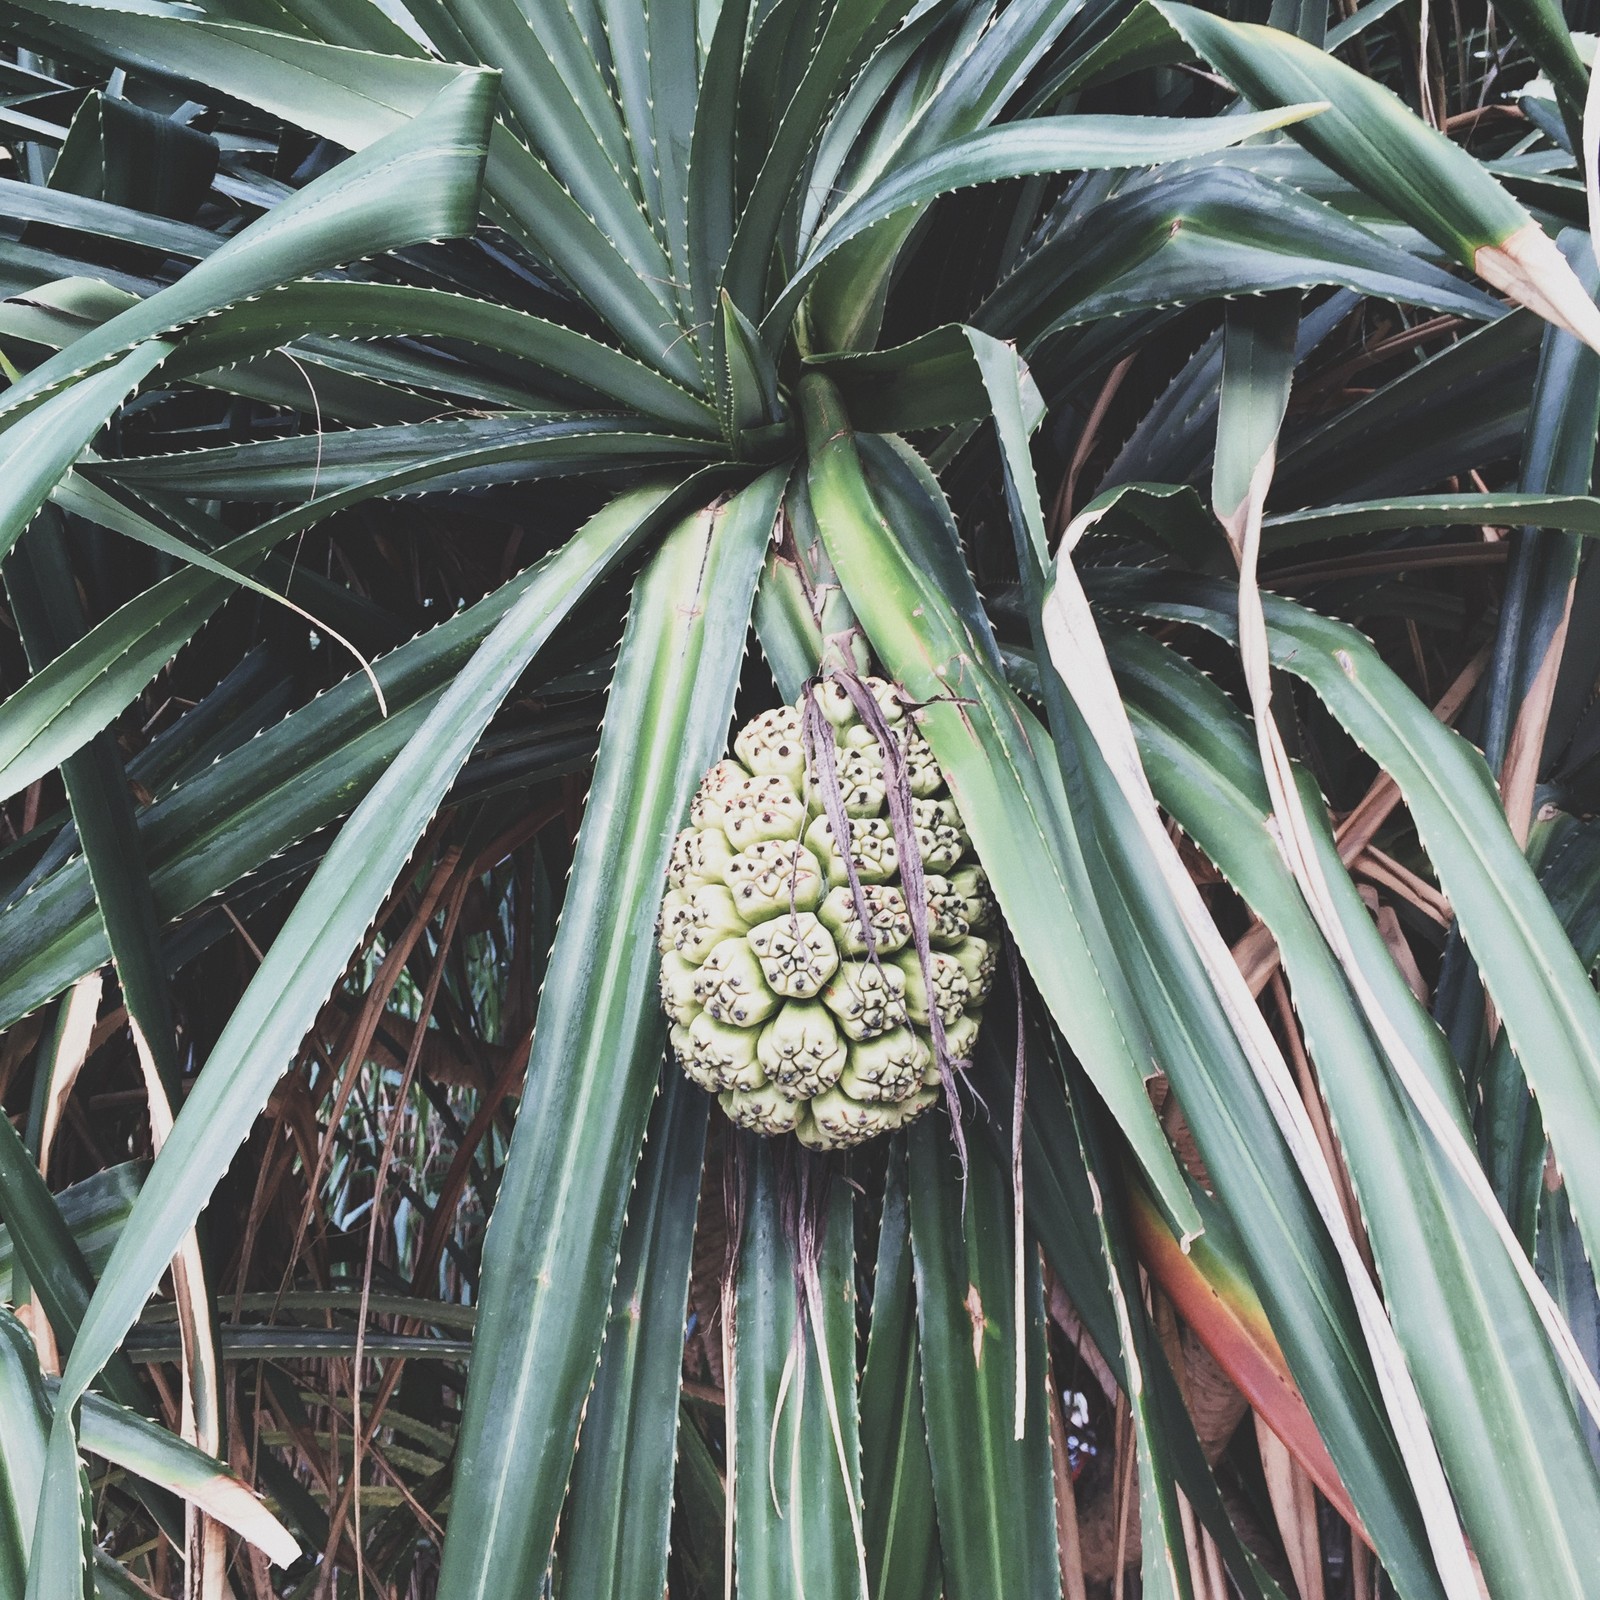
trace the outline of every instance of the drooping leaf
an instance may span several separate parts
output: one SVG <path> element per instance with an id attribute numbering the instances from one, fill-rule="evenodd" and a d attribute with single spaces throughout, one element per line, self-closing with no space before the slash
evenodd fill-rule
<path id="1" fill-rule="evenodd" d="M 1466 152 L 1410 113 L 1389 89 L 1289 33 L 1210 16 L 1189 6 L 1158 1 L 1156 9 L 1210 65 L 1230 76 L 1257 107 L 1288 106 L 1311 97 L 1327 101 L 1331 109 L 1321 118 L 1291 128 L 1292 135 L 1335 171 L 1372 195 L 1489 282 L 1591 344 L 1600 339 L 1600 317 L 1563 256 L 1523 208 Z"/>
<path id="2" fill-rule="evenodd" d="M 922 1367 L 916 1315 L 903 1142 L 890 1155 L 873 1288 L 871 1328 L 860 1389 L 864 1533 L 868 1560 L 869 1590 L 874 1600 L 937 1600 L 941 1578 L 931 1465 L 922 1398 Z"/>
<path id="3" fill-rule="evenodd" d="M 28 1559 L 43 1480 L 47 1438 L 44 1420 L 35 1402 L 35 1389 L 40 1383 L 38 1355 L 29 1333 L 8 1310 L 0 1310 L 0 1581 L 9 1595 L 21 1595 L 26 1588 Z"/>
<path id="4" fill-rule="evenodd" d="M 866 1600 L 868 1583 L 860 1518 L 860 1446 L 856 1402 L 851 1189 L 840 1177 L 824 1170 L 812 1178 L 823 1186 L 810 1200 L 818 1209 L 816 1261 L 808 1264 L 799 1253 L 804 1249 L 769 1143 L 751 1139 L 750 1174 L 744 1206 L 744 1234 L 739 1257 L 730 1405 L 735 1574 L 738 1592 L 788 1600 L 822 1592 L 846 1600 Z"/>
<path id="5" fill-rule="evenodd" d="M 0 422 L 15 430 L 15 418 L 65 385 L 137 348 L 166 354 L 154 341 L 229 304 L 349 258 L 470 230 L 474 224 L 495 81 L 489 73 L 456 75 L 418 115 L 295 194 L 207 258 L 169 288 L 129 308 L 44 363 L 0 395 Z"/>
<path id="6" fill-rule="evenodd" d="M 1600 1006 L 1574 951 L 1510 831 L 1482 757 L 1457 734 L 1443 727 L 1389 669 L 1363 634 L 1286 600 L 1269 597 L 1265 606 L 1274 663 L 1307 681 L 1344 725 L 1398 783 L 1528 1076 L 1545 1109 L 1556 1154 L 1572 1190 L 1575 1215 L 1586 1232 L 1600 1226 L 1600 1199 L 1580 1151 L 1592 1146 L 1599 1109 L 1600 1064 L 1593 1059 L 1600 1036 Z M 1156 578 L 1123 573 L 1094 577 L 1094 592 L 1153 614 L 1193 622 L 1228 639 L 1235 627 L 1228 591 L 1201 580 L 1192 580 L 1180 600 Z"/>
<path id="7" fill-rule="evenodd" d="M 158 924 L 121 755 L 109 733 L 102 733 L 62 764 L 61 771 L 129 1016 L 170 1100 L 175 1102 L 181 1091 L 171 1000 L 160 961 Z M 32 665 L 38 669 L 83 635 L 84 620 L 63 545 L 60 518 L 52 512 L 33 527 L 5 565 L 6 587 Z"/>
<path id="8" fill-rule="evenodd" d="M 115 1348 L 228 1164 L 276 1079 L 488 720 L 561 617 L 647 530 L 663 495 L 656 490 L 622 496 L 555 555 L 494 628 L 412 739 L 346 824 L 214 1048 L 150 1174 L 83 1321 L 63 1382 L 64 1405 L 72 1405 Z"/>
<path id="9" fill-rule="evenodd" d="M 887 668 L 923 706 L 920 725 L 937 753 L 1024 958 L 1053 1011 L 1185 1232 L 1193 1211 L 1141 1086 L 1148 1056 L 1133 1045 L 1138 1019 L 1081 874 L 1081 851 L 1051 764 L 1040 764 L 1037 725 L 993 670 L 944 597 L 913 564 L 872 498 L 846 417 L 828 380 L 812 374 L 801 396 L 811 453 L 810 496 L 822 538 L 848 598 Z"/>
<path id="10" fill-rule="evenodd" d="M 683 1361 L 685 1313 L 708 1100 L 670 1067 L 653 1117 L 627 1222 L 598 1375 L 584 1412 L 572 1482 L 561 1522 L 560 1594 L 564 1600 L 657 1600 L 665 1586 L 678 1422 L 678 1377 Z"/>
<path id="11" fill-rule="evenodd" d="M 1331 284 L 1477 319 L 1499 315 L 1496 303 L 1432 265 L 1398 249 L 1315 199 L 1249 172 L 1218 166 L 1118 195 L 1057 230 L 998 286 L 971 320 L 985 332 L 1019 343 L 1026 352 L 1048 332 L 1135 310 L 1226 296 Z"/>
<path id="12" fill-rule="evenodd" d="M 1073 554 L 1083 522 L 1064 533 L 1049 593 L 1045 594 L 1046 529 L 1028 452 L 1016 353 L 974 332 L 973 347 L 992 397 L 1019 565 L 1040 653 L 1048 656 L 1052 677 L 1041 685 L 1064 785 L 1093 819 L 1091 864 L 1103 913 L 1124 929 L 1117 943 L 1129 964 L 1148 963 L 1148 980 L 1136 985 L 1155 1041 L 1156 1056 L 1185 1105 L 1202 1152 L 1217 1140 L 1223 1194 L 1233 1181 L 1251 1183 L 1251 1168 L 1288 1158 L 1294 1176 L 1278 1187 L 1279 1228 L 1299 1234 L 1307 1251 L 1330 1249 L 1351 1292 L 1282 1270 L 1286 1252 L 1261 1249 L 1274 1221 L 1254 1214 L 1257 1272 L 1273 1277 L 1268 1293 L 1301 1368 L 1316 1373 L 1331 1361 L 1346 1368 L 1345 1394 L 1373 1385 L 1364 1398 L 1376 1418 L 1392 1408 L 1407 1418 L 1419 1411 L 1394 1340 L 1289 1079 L 1289 1071 L 1159 818 L 1101 643 L 1079 586 Z M 1313 1388 L 1319 1411 L 1390 1560 L 1427 1573 L 1432 1563 L 1417 1538 L 1412 1504 L 1388 1485 L 1415 1471 L 1416 1448 L 1397 1423 L 1395 1462 L 1382 1424 L 1355 1429 L 1332 1424 L 1338 1402 L 1321 1383 Z M 1259 482 L 1258 454 L 1270 460 L 1293 350 L 1292 308 L 1252 301 L 1266 312 L 1268 334 L 1256 368 L 1267 377 L 1257 405 L 1244 409 L 1226 389 L 1217 452 L 1219 494 L 1230 495 L 1229 481 Z M 1172 1587 L 1184 1582 L 1175 1539 L 1178 1516 L 1166 1474 L 1156 1475 L 1148 1459 L 1157 1437 L 1148 1416 L 1141 1419 L 1151 1517 L 1143 1558 L 1150 1581 Z M 1427 1539 L 1448 1557 L 1455 1526 L 1436 1462 L 1432 1482 L 1419 1472 L 1413 1482 Z M 1117 1319 L 1130 1375 L 1150 1362 L 1125 1303 Z M 1262 1117 L 1274 1128 L 1246 1156 L 1238 1141 L 1238 1116 Z M 1109 1235 L 1100 1247 L 1114 1258 L 1118 1247 Z M 1224 1098 L 1236 1109 L 1218 1116 Z"/>
<path id="13" fill-rule="evenodd" d="M 866 432 L 903 433 L 926 427 L 979 420 L 986 411 L 986 393 L 965 332 L 958 325 L 947 325 L 899 347 L 856 354 L 820 354 L 807 358 L 806 365 L 826 373 L 839 387 L 855 426 Z"/>
<path id="14" fill-rule="evenodd" d="M 1228 145 L 1304 117 L 1315 117 L 1321 106 L 1313 102 L 1281 108 L 1258 121 L 1243 117 L 1198 124 L 1189 120 L 1085 116 L 1039 119 L 973 134 L 905 165 L 831 216 L 819 232 L 805 261 L 762 322 L 765 329 L 781 329 L 810 281 L 829 257 L 872 228 L 941 195 L 972 186 L 1046 172 L 1097 170 L 1156 164 Z"/>
<path id="15" fill-rule="evenodd" d="M 985 1142 L 971 1144 L 964 1183 L 943 1127 L 928 1119 L 909 1133 L 908 1189 L 926 1418 L 946 1588 L 951 1600 L 970 1600 L 1000 1594 L 1055 1600 L 1060 1582 L 1054 1543 L 1054 1490 L 1046 1416 L 1042 1294 L 1035 1250 L 1024 1250 L 1023 1330 L 1016 1329 L 1012 1276 L 1011 1204 L 1006 1176 Z M 1023 1434 L 1016 1438 L 1013 1419 L 1021 1386 Z M 1027 1368 L 1016 1370 L 1019 1351 Z"/>
<path id="16" fill-rule="evenodd" d="M 0 1217 L 5 1223 L 12 1262 L 22 1268 L 63 1352 L 71 1347 L 93 1293 L 96 1279 L 28 1150 L 7 1117 L 0 1117 Z M 123 1357 L 113 1358 L 105 1373 L 105 1388 L 121 1402 L 138 1408 L 144 1401 L 141 1386 Z"/>
<path id="17" fill-rule="evenodd" d="M 172 346 L 152 339 L 130 351 L 108 369 L 51 398 L 24 419 L 0 433 L 0 469 L 5 487 L 0 490 L 0 556 L 10 550 L 63 476 L 104 425 L 110 415 L 169 352 Z"/>
<path id="18" fill-rule="evenodd" d="M 26 682 L 8 702 L 0 742 L 0 787 L 13 794 L 67 756 L 132 701 L 154 675 L 234 591 L 235 582 L 192 567 L 167 577 L 126 603 Z M 549 436 L 539 424 L 481 450 L 471 441 L 462 455 L 403 456 L 392 471 L 360 476 L 349 488 L 302 504 L 213 549 L 212 558 L 233 571 L 250 574 L 273 547 L 339 509 L 385 491 L 446 475 L 470 462 L 515 457 L 520 478 L 564 471 L 608 453 L 616 437 L 557 424 Z"/>
<path id="19" fill-rule="evenodd" d="M 130 1210 L 148 1166 L 148 1162 L 130 1162 L 106 1168 L 56 1193 L 54 1199 L 71 1236 L 93 1272 L 102 1267 Z M 15 1300 L 9 1278 L 14 1251 L 9 1231 L 0 1226 L 0 1299 Z"/>
<path id="20" fill-rule="evenodd" d="M 1563 1593 L 1596 1559 L 1581 1543 L 1600 1520 L 1587 1506 L 1600 1490 L 1557 1363 L 1502 1250 L 1415 1112 L 1402 1100 L 1347 988 L 1276 852 L 1267 847 L 1269 810 L 1244 721 L 1213 683 L 1131 630 L 1118 635 L 1117 662 L 1125 667 L 1151 778 L 1165 804 L 1267 922 L 1278 942 L 1367 1226 L 1398 1331 L 1407 1348 L 1477 1554 L 1494 1589 Z M 1391 1014 L 1405 1026 L 1465 1123 L 1455 1065 L 1392 962 L 1326 835 L 1329 880 L 1342 897 L 1345 925 Z M 1486 1500 L 1480 1464 L 1486 1450 L 1530 1452 L 1513 1471 L 1523 1496 L 1517 1532 L 1507 1527 L 1496 1491 Z M 1544 1531 L 1531 1541 L 1520 1535 L 1536 1519 Z M 1477 1292 L 1462 1297 L 1456 1287 L 1470 1275 Z"/>
<path id="21" fill-rule="evenodd" d="M 547 1562 L 578 1431 L 582 1401 L 598 1362 L 618 1238 L 664 1043 L 665 1027 L 655 990 L 655 927 L 671 841 L 700 778 L 724 748 L 759 566 L 774 523 L 783 474 L 773 472 L 724 506 L 692 516 L 672 533 L 640 581 L 612 688 L 608 721 L 540 1011 L 526 1094 L 499 1199 L 503 1224 L 489 1238 L 481 1312 L 456 1468 L 440 1593 L 462 1600 L 538 1583 Z"/>

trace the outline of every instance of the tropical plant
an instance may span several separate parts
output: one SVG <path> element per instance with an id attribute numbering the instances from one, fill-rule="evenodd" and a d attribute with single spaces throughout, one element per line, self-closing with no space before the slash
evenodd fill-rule
<path id="1" fill-rule="evenodd" d="M 0 546 L 11 630 L 1 633 L 0 1070 L 0 1179 L 0 1594 L 635 1596 L 1021 1597 L 1226 1596 L 1585 1597 L 1600 1583 L 1599 1306 L 1586 1254 L 1600 1231 L 1600 867 L 1592 473 L 1600 400 L 1585 47 L 1550 0 L 1478 12 L 1243 3 L 1217 14 L 1164 0 L 3 0 Z M 942 1109 L 845 1155 L 737 1129 L 669 1061 L 656 930 L 676 836 L 734 724 L 870 671 L 945 785 L 1001 913 L 984 1026 Z"/>

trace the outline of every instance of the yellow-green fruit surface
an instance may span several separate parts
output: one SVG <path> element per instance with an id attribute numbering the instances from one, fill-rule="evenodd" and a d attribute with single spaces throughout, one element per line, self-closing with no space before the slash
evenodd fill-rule
<path id="1" fill-rule="evenodd" d="M 911 825 L 922 867 L 931 959 L 925 971 L 918 957 L 890 812 L 883 750 L 839 682 L 830 678 L 816 690 L 833 742 L 833 765 L 849 828 L 849 848 L 866 913 L 865 929 L 849 881 L 844 849 L 827 817 L 818 774 L 808 770 L 800 707 L 781 707 L 752 719 L 734 740 L 734 756 L 709 771 L 691 806 L 690 825 L 675 838 L 660 922 L 661 995 L 678 1061 L 686 1075 L 718 1099 L 733 1122 L 768 1136 L 791 1132 L 812 1148 L 845 1148 L 911 1121 L 937 1104 L 940 1080 L 930 1030 L 937 1011 L 952 1059 L 969 1059 L 995 970 L 995 913 L 989 887 L 931 749 L 914 727 L 890 685 L 864 679 L 904 756 Z"/>

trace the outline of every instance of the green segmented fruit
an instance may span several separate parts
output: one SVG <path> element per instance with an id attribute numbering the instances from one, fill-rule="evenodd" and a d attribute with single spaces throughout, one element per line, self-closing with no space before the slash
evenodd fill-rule
<path id="1" fill-rule="evenodd" d="M 664 904 L 663 922 L 664 936 L 670 939 L 670 947 L 691 964 L 700 965 L 723 938 L 744 932 L 746 925 L 739 916 L 733 895 L 724 885 L 716 884 L 675 892 L 680 896 L 675 903 Z M 673 895 L 669 893 L 668 902 L 673 902 Z"/>
<path id="2" fill-rule="evenodd" d="M 734 851 L 721 827 L 683 830 L 675 839 L 669 863 L 668 882 L 671 887 L 687 890 L 705 885 L 724 882 L 724 870 L 733 857 Z"/>
<path id="3" fill-rule="evenodd" d="M 890 823 L 883 817 L 851 818 L 849 857 L 855 867 L 857 878 L 862 884 L 882 884 L 897 878 L 899 867 L 898 849 Z M 848 883 L 844 852 L 835 839 L 831 823 L 825 815 L 816 819 L 806 831 L 805 842 L 821 864 L 831 888 Z"/>
<path id="4" fill-rule="evenodd" d="M 713 766 L 702 781 L 691 803 L 690 820 L 694 827 L 701 829 L 720 825 L 725 805 L 733 789 L 751 776 L 748 770 L 733 760 L 723 760 Z"/>
<path id="5" fill-rule="evenodd" d="M 979 936 L 970 935 L 951 947 L 951 955 L 959 963 L 968 982 L 972 1005 L 981 1005 L 987 998 L 992 988 L 997 964 L 996 953 L 993 943 Z"/>
<path id="6" fill-rule="evenodd" d="M 949 875 L 948 882 L 951 889 L 963 898 L 963 913 L 971 931 L 986 932 L 997 924 L 998 912 L 987 875 L 982 867 L 974 863 L 964 865 Z"/>
<path id="7" fill-rule="evenodd" d="M 981 1021 L 981 1010 L 973 1005 L 945 1027 L 946 1048 L 953 1062 L 970 1062 L 977 1038 Z M 939 1082 L 937 1064 L 931 1061 L 923 1082 L 925 1086 L 931 1088 L 937 1087 Z"/>
<path id="8" fill-rule="evenodd" d="M 818 1148 L 848 1148 L 900 1125 L 893 1104 L 860 1102 L 836 1088 L 815 1098 L 807 1107 L 808 1117 L 796 1129 L 803 1142 Z"/>
<path id="9" fill-rule="evenodd" d="M 842 1090 L 857 1100 L 899 1102 L 922 1087 L 926 1070 L 932 1059 L 932 1049 L 909 1027 L 900 1027 L 864 1042 L 850 1052 L 848 1063 L 838 1085 Z"/>
<path id="10" fill-rule="evenodd" d="M 733 787 L 724 800 L 721 824 L 734 850 L 742 850 L 764 840 L 796 840 L 809 819 L 804 801 L 793 783 L 779 774 L 749 775 Z"/>
<path id="11" fill-rule="evenodd" d="M 737 1124 L 769 1136 L 794 1130 L 802 1110 L 802 1103 L 786 1098 L 775 1086 L 769 1085 L 759 1089 L 725 1091 L 719 1098 L 724 1111 Z"/>
<path id="12" fill-rule="evenodd" d="M 755 1027 L 773 1014 L 780 1002 L 766 982 L 762 968 L 747 940 L 737 936 L 723 939 L 695 972 L 693 982 L 694 998 L 712 1019 L 742 1028 Z"/>
<path id="13" fill-rule="evenodd" d="M 876 817 L 882 812 L 887 796 L 887 782 L 881 750 L 875 740 L 869 745 L 841 751 L 836 769 L 846 813 L 852 818 Z"/>
<path id="14" fill-rule="evenodd" d="M 818 917 L 833 936 L 840 953 L 851 956 L 866 956 L 871 948 L 881 956 L 900 951 L 912 941 L 913 933 L 912 920 L 901 890 L 892 884 L 862 885 L 861 892 L 872 936 L 871 947 L 857 911 L 852 890 L 843 885 L 830 891 L 818 908 Z"/>
<path id="15" fill-rule="evenodd" d="M 822 1003 L 799 1001 L 784 1006 L 777 1017 L 761 1030 L 757 1043 L 757 1056 L 773 1085 L 797 1099 L 808 1099 L 834 1085 L 844 1070 L 848 1056 L 848 1042 L 831 1013 Z"/>
<path id="16" fill-rule="evenodd" d="M 815 910 L 824 892 L 823 870 L 815 855 L 802 844 L 787 840 L 765 840 L 729 856 L 722 873 L 741 915 L 749 925 L 787 911 Z"/>
<path id="17" fill-rule="evenodd" d="M 842 964 L 834 980 L 822 992 L 822 1002 L 834 1015 L 847 1037 L 855 1041 L 870 1039 L 908 1019 L 905 1006 L 905 979 L 899 968 L 889 963 L 848 962 Z"/>
<path id="18" fill-rule="evenodd" d="M 735 756 L 748 772 L 757 775 L 781 775 L 798 787 L 802 786 L 806 769 L 800 713 L 794 707 L 784 706 L 760 714 L 746 725 L 735 740 Z"/>
<path id="19" fill-rule="evenodd" d="M 675 950 L 669 950 L 662 954 L 659 978 L 659 988 L 663 1009 L 671 1022 L 686 1028 L 701 1006 L 696 993 L 696 968 L 677 954 Z"/>
<path id="20" fill-rule="evenodd" d="M 703 1086 L 720 1091 L 730 1089 L 752 1089 L 764 1086 L 767 1081 L 756 1054 L 757 1037 L 755 1031 L 718 1021 L 703 1012 L 694 1018 L 688 1029 L 688 1048 L 692 1064 L 691 1076 Z"/>
<path id="21" fill-rule="evenodd" d="M 964 971 L 954 957 L 945 951 L 932 950 L 926 976 L 915 952 L 903 952 L 893 959 L 904 975 L 906 984 L 906 1008 L 913 1022 L 929 1027 L 931 1012 L 936 1009 L 947 1028 L 962 1015 L 971 999 L 971 990 Z"/>
<path id="22" fill-rule="evenodd" d="M 953 869 L 970 849 L 970 843 L 952 801 L 948 799 L 923 798 L 912 801 L 912 817 L 922 862 L 928 871 L 943 875 Z"/>
<path id="23" fill-rule="evenodd" d="M 792 1000 L 813 998 L 838 968 L 839 951 L 827 930 L 812 913 L 796 912 L 767 921 L 751 929 L 747 937 L 768 983 L 776 993 Z"/>
<path id="24" fill-rule="evenodd" d="M 954 947 L 968 936 L 970 925 L 966 912 L 968 903 L 947 879 L 935 873 L 930 873 L 925 877 L 924 884 L 929 911 L 929 944 L 943 948 Z"/>
<path id="25" fill-rule="evenodd" d="M 908 778 L 908 783 L 914 798 L 931 798 L 942 792 L 944 783 L 943 774 L 931 747 L 921 734 L 909 728 L 902 743 Z"/>
<path id="26" fill-rule="evenodd" d="M 829 676 L 813 688 L 823 721 L 806 724 L 803 703 L 763 712 L 738 731 L 730 758 L 708 771 L 672 851 L 660 923 L 660 993 L 674 1050 L 686 1075 L 714 1095 L 734 1123 L 765 1135 L 788 1133 L 816 1149 L 844 1148 L 903 1125 L 937 1105 L 942 1085 L 931 1029 L 934 1015 L 942 1021 L 947 1055 L 956 1065 L 969 1061 L 994 975 L 996 914 L 989 886 L 932 750 L 914 726 L 913 712 L 894 685 L 863 679 L 883 720 L 864 723 L 844 682 Z M 903 839 L 896 838 L 888 792 L 894 768 L 902 767 L 912 837 L 922 865 L 930 962 L 923 969 L 901 875 Z M 820 774 L 832 770 L 849 837 L 836 838 Z M 832 761 L 807 764 L 807 735 L 823 727 L 832 735 Z M 897 746 L 902 763 L 887 762 L 881 737 Z"/>

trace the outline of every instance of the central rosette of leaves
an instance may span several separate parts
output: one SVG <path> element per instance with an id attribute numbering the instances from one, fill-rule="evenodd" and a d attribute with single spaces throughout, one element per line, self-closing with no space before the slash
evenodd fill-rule
<path id="1" fill-rule="evenodd" d="M 896 690 L 882 681 L 826 679 L 799 702 L 757 716 L 734 739 L 735 757 L 713 766 L 693 800 L 690 826 L 675 838 L 660 925 L 661 993 L 677 1058 L 688 1078 L 715 1094 L 734 1123 L 769 1136 L 791 1131 L 812 1148 L 844 1148 L 911 1121 L 937 1104 L 942 1067 L 969 1060 L 995 970 L 994 903 L 933 751 L 908 718 Z"/>

